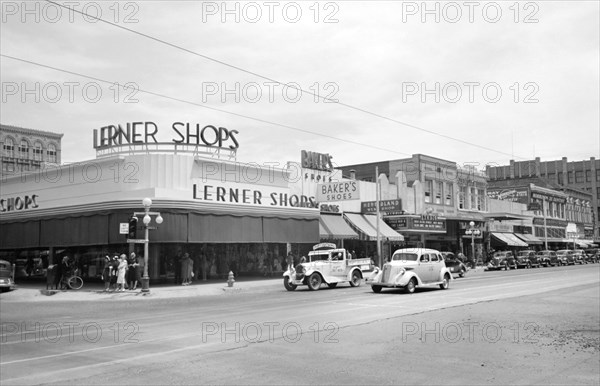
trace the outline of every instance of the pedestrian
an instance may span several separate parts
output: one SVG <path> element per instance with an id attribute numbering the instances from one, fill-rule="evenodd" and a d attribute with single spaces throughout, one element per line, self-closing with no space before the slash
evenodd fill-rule
<path id="1" fill-rule="evenodd" d="M 182 283 L 182 275 L 181 266 L 182 258 L 181 251 L 179 250 L 176 255 L 173 259 L 174 277 L 175 284 L 179 284 Z"/>
<path id="2" fill-rule="evenodd" d="M 112 267 L 112 263 L 111 259 L 109 255 L 106 255 L 105 257 L 103 270 L 102 273 L 102 277 L 105 287 L 104 292 L 108 292 L 110 288 L 110 284 Z"/>
<path id="3" fill-rule="evenodd" d="M 119 258 L 116 254 L 112 259 L 111 263 L 110 276 L 110 285 L 109 289 L 112 291 L 116 291 L 117 289 L 117 278 L 118 274 Z"/>
<path id="4" fill-rule="evenodd" d="M 127 262 L 128 266 L 127 276 L 129 284 L 129 290 L 136 290 L 138 283 L 139 279 L 137 267 L 139 265 L 136 258 L 136 253 L 132 252 Z"/>
<path id="5" fill-rule="evenodd" d="M 193 260 L 190 258 L 188 253 L 185 253 L 181 262 L 182 285 L 187 285 L 191 284 L 191 281 L 193 273 Z"/>
<path id="6" fill-rule="evenodd" d="M 66 283 L 71 271 L 69 257 L 64 255 L 60 265 L 60 289 L 68 289 L 68 287 Z"/>
<path id="7" fill-rule="evenodd" d="M 289 251 L 287 256 L 286 263 L 287 267 L 294 267 L 296 265 L 294 259 L 294 257 L 291 251 Z"/>
<path id="8" fill-rule="evenodd" d="M 122 254 L 119 259 L 118 261 L 119 261 L 117 268 L 117 282 L 116 280 L 117 286 L 117 291 L 123 292 L 125 290 L 126 280 L 127 265 L 126 256 L 125 254 Z"/>

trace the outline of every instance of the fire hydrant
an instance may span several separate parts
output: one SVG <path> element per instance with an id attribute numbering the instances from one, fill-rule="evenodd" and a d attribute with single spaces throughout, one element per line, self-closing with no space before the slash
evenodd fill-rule
<path id="1" fill-rule="evenodd" d="M 232 271 L 230 271 L 228 275 L 228 279 L 227 281 L 228 287 L 233 287 L 235 281 L 234 279 L 234 275 Z"/>

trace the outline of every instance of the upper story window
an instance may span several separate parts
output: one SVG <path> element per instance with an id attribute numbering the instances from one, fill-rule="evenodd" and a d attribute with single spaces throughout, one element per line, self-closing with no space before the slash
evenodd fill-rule
<path id="1" fill-rule="evenodd" d="M 430 180 L 425 180 L 424 185 L 424 199 L 426 203 L 431 203 L 432 199 L 432 181 Z"/>
<path id="2" fill-rule="evenodd" d="M 27 141 L 25 140 L 21 140 L 18 150 L 19 150 L 19 157 L 21 158 L 25 158 L 25 159 L 29 158 L 29 145 Z"/>
<path id="3" fill-rule="evenodd" d="M 48 147 L 47 152 L 48 158 L 48 162 L 55 163 L 57 162 L 57 155 L 56 148 L 54 144 L 49 144 Z"/>
<path id="4" fill-rule="evenodd" d="M 37 141 L 34 145 L 33 152 L 34 160 L 42 161 L 42 155 L 43 151 L 42 148 L 42 144 L 38 142 Z"/>
<path id="5" fill-rule="evenodd" d="M 445 183 L 445 205 L 450 206 L 454 205 L 453 204 L 453 187 L 452 183 Z"/>
<path id="6" fill-rule="evenodd" d="M 576 183 L 580 183 L 584 182 L 584 172 L 582 171 L 576 171 L 575 174 L 575 181 Z"/>
<path id="7" fill-rule="evenodd" d="M 14 142 L 12 138 L 5 138 L 4 144 L 3 146 L 4 154 L 8 157 L 14 157 Z"/>
<path id="8" fill-rule="evenodd" d="M 436 187 L 435 196 L 435 203 L 438 204 L 442 204 L 443 190 L 443 182 L 439 181 L 436 181 L 435 183 Z"/>
<path id="9" fill-rule="evenodd" d="M 462 209 L 466 209 L 466 202 L 465 202 L 467 194 L 466 187 L 462 186 L 459 189 L 458 198 L 459 204 L 459 208 Z"/>

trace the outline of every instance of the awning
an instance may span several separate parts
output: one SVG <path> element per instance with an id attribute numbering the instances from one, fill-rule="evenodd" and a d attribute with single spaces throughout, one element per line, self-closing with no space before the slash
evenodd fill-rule
<path id="1" fill-rule="evenodd" d="M 500 220 L 498 221 L 509 220 L 528 220 L 532 218 L 531 216 L 517 214 L 513 213 L 501 212 L 494 212 L 492 213 L 484 213 L 483 216 L 485 219 Z"/>
<path id="2" fill-rule="evenodd" d="M 370 215 L 365 215 L 353 213 L 345 213 L 344 215 L 356 230 L 361 233 L 364 238 L 370 241 L 374 241 L 377 240 L 377 233 L 376 226 L 377 228 L 376 216 Z M 392 229 L 380 219 L 379 221 L 380 235 L 383 239 L 387 239 L 391 241 L 403 241 L 404 237 Z"/>
<path id="3" fill-rule="evenodd" d="M 576 240 L 575 243 L 578 246 L 582 248 L 589 248 L 589 244 L 585 243 L 586 242 Z"/>
<path id="4" fill-rule="evenodd" d="M 529 245 L 528 244 L 522 241 L 512 233 L 503 233 L 491 232 L 492 236 L 496 239 L 502 243 L 509 246 L 522 247 L 526 247 Z"/>
<path id="5" fill-rule="evenodd" d="M 341 215 L 325 215 L 325 214 L 320 217 L 319 221 L 320 227 L 320 235 L 321 239 L 358 239 L 359 237 L 357 233 L 348 225 Z"/>
<path id="6" fill-rule="evenodd" d="M 543 241 L 536 237 L 530 234 L 525 234 L 515 233 L 516 236 L 527 243 L 527 244 L 534 245 L 539 245 L 543 244 Z"/>

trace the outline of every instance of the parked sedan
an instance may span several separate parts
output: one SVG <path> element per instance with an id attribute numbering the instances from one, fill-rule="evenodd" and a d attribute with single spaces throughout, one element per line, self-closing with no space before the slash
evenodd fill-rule
<path id="1" fill-rule="evenodd" d="M 594 248 L 590 249 L 586 249 L 585 251 L 586 255 L 585 257 L 587 262 L 590 263 L 595 263 L 599 262 L 599 258 L 600 260 L 598 249 L 592 249 Z"/>
<path id="2" fill-rule="evenodd" d="M 494 270 L 503 269 L 507 270 L 511 269 L 517 269 L 517 264 L 514 256 L 511 251 L 499 251 L 494 253 L 490 261 L 487 266 L 487 270 Z"/>
<path id="3" fill-rule="evenodd" d="M 556 252 L 551 250 L 544 250 L 542 251 L 538 251 L 536 254 L 539 264 L 545 266 L 545 267 L 558 265 L 558 262 Z"/>
<path id="4" fill-rule="evenodd" d="M 464 277 L 466 274 L 467 268 L 465 264 L 461 260 L 457 258 L 455 254 L 451 252 L 441 252 L 444 258 L 445 264 L 448 269 L 449 269 L 451 273 L 456 274 L 460 277 Z"/>
<path id="5" fill-rule="evenodd" d="M 517 253 L 516 260 L 518 268 L 526 268 L 539 267 L 540 263 L 538 262 L 538 258 L 533 250 L 522 250 Z"/>
<path id="6" fill-rule="evenodd" d="M 574 265 L 575 263 L 574 255 L 572 250 L 558 250 L 557 252 L 556 250 L 558 266 L 559 265 Z"/>

